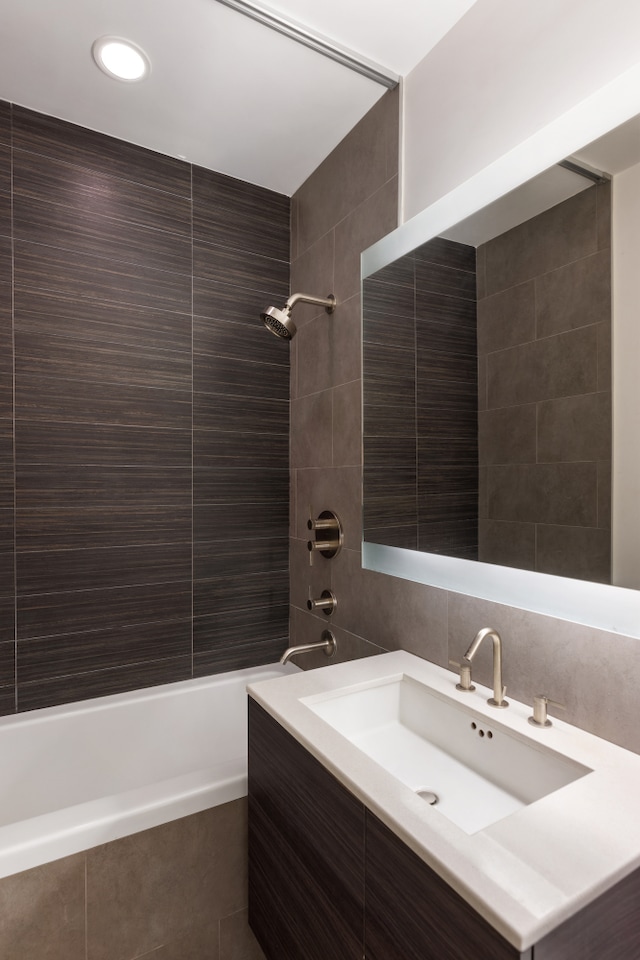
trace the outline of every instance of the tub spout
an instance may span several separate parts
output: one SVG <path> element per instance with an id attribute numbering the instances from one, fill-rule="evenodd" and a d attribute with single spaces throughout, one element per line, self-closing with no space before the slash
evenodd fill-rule
<path id="1" fill-rule="evenodd" d="M 337 642 L 334 636 L 330 630 L 323 631 L 321 641 L 313 643 L 304 644 L 287 648 L 280 659 L 280 664 L 286 664 L 290 658 L 296 655 L 321 650 L 323 649 L 328 658 L 335 654 L 337 647 Z"/>

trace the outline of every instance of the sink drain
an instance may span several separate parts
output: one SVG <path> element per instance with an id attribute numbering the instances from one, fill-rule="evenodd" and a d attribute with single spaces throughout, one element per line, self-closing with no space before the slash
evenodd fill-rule
<path id="1" fill-rule="evenodd" d="M 416 791 L 418 796 L 424 800 L 431 805 L 434 805 L 438 803 L 438 795 L 434 792 L 430 790 L 426 789 L 421 789 Z"/>

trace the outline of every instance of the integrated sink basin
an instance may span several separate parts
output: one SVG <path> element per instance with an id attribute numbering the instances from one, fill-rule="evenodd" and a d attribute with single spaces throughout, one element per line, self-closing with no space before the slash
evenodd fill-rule
<path id="1" fill-rule="evenodd" d="M 303 698 L 301 702 L 368 756 L 468 834 L 473 834 L 589 773 L 590 769 L 538 744 L 516 735 L 459 702 L 447 700 L 424 684 L 406 675 L 347 692 L 334 692 Z"/>
<path id="2" fill-rule="evenodd" d="M 498 709 L 487 702 L 493 691 L 475 681 L 475 691 L 456 690 L 457 674 L 402 650 L 253 684 L 249 689 L 251 697 L 317 759 L 349 793 L 364 804 L 366 815 L 376 817 L 521 953 L 640 868 L 640 756 L 554 718 L 550 727 L 531 726 L 534 687 L 524 704 L 510 696 L 508 709 Z M 337 811 L 319 805 L 318 816 L 329 830 Z M 505 655 L 505 680 L 509 681 L 508 646 Z"/>

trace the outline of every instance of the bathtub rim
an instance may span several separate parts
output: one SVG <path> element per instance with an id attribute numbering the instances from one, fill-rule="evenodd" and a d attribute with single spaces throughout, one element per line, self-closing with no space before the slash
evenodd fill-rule
<path id="1" fill-rule="evenodd" d="M 247 768 L 246 755 L 109 796 L 74 804 L 20 821 L 0 825 L 0 880 L 10 876 L 168 822 L 246 797 L 247 791 Z M 32 726 L 52 718 L 72 716 L 113 709 L 119 705 L 143 702 L 168 696 L 175 697 L 208 687 L 244 682 L 245 692 L 248 683 L 299 671 L 294 665 L 266 664 L 107 696 L 48 707 L 0 718 L 0 733 L 16 724 Z"/>

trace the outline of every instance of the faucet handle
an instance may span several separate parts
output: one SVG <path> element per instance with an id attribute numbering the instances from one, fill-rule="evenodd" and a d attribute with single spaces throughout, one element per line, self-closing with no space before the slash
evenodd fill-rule
<path id="1" fill-rule="evenodd" d="M 475 686 L 471 681 L 471 665 L 468 661 L 462 664 L 453 660 L 449 660 L 449 665 L 458 668 L 460 671 L 460 680 L 456 685 L 456 689 L 467 692 L 475 691 Z"/>
<path id="2" fill-rule="evenodd" d="M 543 727 L 550 727 L 552 723 L 547 714 L 547 704 L 559 709 L 565 709 L 564 705 L 542 694 L 539 694 L 533 697 L 533 714 L 528 718 L 528 722 L 534 726 Z"/>

